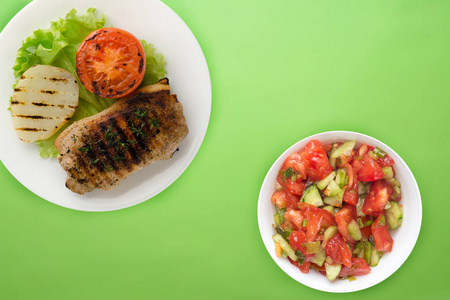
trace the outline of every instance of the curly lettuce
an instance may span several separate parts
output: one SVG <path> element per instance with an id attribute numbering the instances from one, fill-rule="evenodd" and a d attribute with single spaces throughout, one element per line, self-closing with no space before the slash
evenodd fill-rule
<path id="1" fill-rule="evenodd" d="M 82 42 L 91 32 L 105 26 L 106 16 L 102 14 L 97 18 L 95 8 L 89 8 L 84 14 L 78 15 L 75 9 L 71 10 L 64 19 L 61 18 L 57 21 L 51 22 L 49 29 L 39 29 L 35 31 L 23 41 L 22 46 L 18 49 L 15 64 L 13 68 L 16 80 L 19 80 L 22 74 L 31 67 L 37 64 L 51 65 L 62 68 L 70 72 L 78 79 L 76 71 L 76 53 L 79 46 Z M 115 99 L 107 99 L 99 97 L 89 91 L 77 79 L 79 87 L 79 104 L 76 112 L 69 122 L 49 139 L 35 142 L 39 146 L 40 156 L 44 158 L 56 157 L 59 153 L 54 145 L 54 141 L 60 133 L 72 123 L 83 118 L 97 114 L 114 103 Z M 166 62 L 163 55 L 155 52 L 157 51 L 151 44 L 141 40 L 146 56 L 146 70 L 143 81 L 141 85 L 146 85 L 154 83 L 163 78 L 166 74 L 165 66 Z"/>

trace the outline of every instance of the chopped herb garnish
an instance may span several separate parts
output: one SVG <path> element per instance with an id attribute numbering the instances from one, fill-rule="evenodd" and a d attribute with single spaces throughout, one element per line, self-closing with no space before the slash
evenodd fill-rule
<path id="1" fill-rule="evenodd" d="M 94 160 L 89 160 L 89 165 L 97 164 L 99 160 L 99 158 L 98 158 Z"/>
<path id="2" fill-rule="evenodd" d="M 286 179 L 292 176 L 294 173 L 293 169 L 290 167 L 284 171 L 283 174 L 284 178 L 286 178 Z"/>
<path id="3" fill-rule="evenodd" d="M 150 126 L 151 124 L 150 129 L 151 129 L 155 127 L 156 128 L 158 128 L 159 124 L 159 120 L 157 119 L 150 119 Z"/>
<path id="4" fill-rule="evenodd" d="M 297 250 L 296 249 L 295 253 L 298 257 L 298 259 L 297 261 L 300 265 L 304 265 L 302 264 L 304 263 L 306 258 L 305 257 L 303 253 L 301 251 Z"/>
<path id="5" fill-rule="evenodd" d="M 123 161 L 125 158 L 121 156 L 118 156 L 114 157 L 114 161 L 115 160 L 119 162 Z"/>
<path id="6" fill-rule="evenodd" d="M 105 138 L 107 141 L 108 145 L 112 145 L 111 146 L 115 145 L 117 141 L 118 133 L 116 132 L 112 132 L 112 126 L 111 124 L 105 132 Z"/>
<path id="7" fill-rule="evenodd" d="M 137 110 L 135 112 L 137 118 L 142 118 L 146 116 L 147 114 L 147 110 L 143 110 L 142 108 L 137 108 Z"/>
<path id="8" fill-rule="evenodd" d="M 141 136 L 144 137 L 147 135 L 145 131 L 143 131 L 144 128 L 146 124 L 147 123 L 143 122 L 141 123 L 140 128 L 136 128 L 132 120 L 130 119 L 131 126 L 130 127 L 133 133 L 136 134 L 137 137 Z"/>
<path id="9" fill-rule="evenodd" d="M 92 150 L 92 144 L 88 144 L 84 147 L 79 147 L 78 150 L 82 152 L 88 152 Z"/>
<path id="10" fill-rule="evenodd" d="M 76 137 L 74 133 L 72 136 L 72 138 L 74 142 L 75 144 L 76 142 Z"/>
<path id="11" fill-rule="evenodd" d="M 103 161 L 103 165 L 106 172 L 112 171 L 113 169 L 114 168 L 110 165 L 108 165 L 104 162 Z"/>

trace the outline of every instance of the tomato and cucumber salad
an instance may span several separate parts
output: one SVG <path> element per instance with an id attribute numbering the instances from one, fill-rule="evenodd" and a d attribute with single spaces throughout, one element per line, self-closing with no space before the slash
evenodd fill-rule
<path id="1" fill-rule="evenodd" d="M 358 146 L 354 140 L 324 144 L 317 140 L 310 140 L 301 151 L 289 155 L 285 160 L 280 170 L 275 183 L 276 190 L 270 198 L 276 209 L 273 226 L 276 232 L 273 237 L 277 257 L 286 256 L 302 273 L 308 273 L 312 269 L 319 271 L 332 282 L 337 278 L 347 278 L 352 281 L 357 276 L 366 275 L 377 265 L 384 252 L 392 252 L 394 242 L 390 232 L 401 225 L 403 216 L 403 207 L 399 202 L 401 198 L 400 183 L 395 178 L 394 159 L 381 149 L 364 143 Z"/>

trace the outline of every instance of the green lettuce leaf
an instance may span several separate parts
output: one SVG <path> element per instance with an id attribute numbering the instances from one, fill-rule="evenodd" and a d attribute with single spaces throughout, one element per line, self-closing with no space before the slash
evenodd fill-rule
<path id="1" fill-rule="evenodd" d="M 65 69 L 72 73 L 77 79 L 79 87 L 79 105 L 74 115 L 68 123 L 50 138 L 46 140 L 36 142 L 40 148 L 40 156 L 44 158 L 55 157 L 58 155 L 57 149 L 54 145 L 54 141 L 60 133 L 72 123 L 83 118 L 96 114 L 113 104 L 117 100 L 101 98 L 90 92 L 82 85 L 76 74 L 76 53 L 79 46 L 86 36 L 95 30 L 104 27 L 107 18 L 102 14 L 97 18 L 95 8 L 89 8 L 83 15 L 77 15 L 77 11 L 73 9 L 67 14 L 65 18 L 57 21 L 51 22 L 51 26 L 47 29 L 40 29 L 35 31 L 27 38 L 23 41 L 22 46 L 17 52 L 17 57 L 13 69 L 16 80 L 19 80 L 22 74 L 31 67 L 37 64 L 51 65 Z M 141 86 L 155 83 L 166 75 L 165 66 L 166 62 L 162 54 L 155 53 L 156 49 L 150 44 L 144 41 L 141 41 L 144 47 L 146 58 L 146 71 Z"/>
<path id="2" fill-rule="evenodd" d="M 144 40 L 140 40 L 143 46 L 146 57 L 146 68 L 143 80 L 141 86 L 152 84 L 156 82 L 165 77 L 167 72 L 165 69 L 166 61 L 163 55 L 159 53 L 155 53 L 156 49 L 152 45 L 148 43 Z"/>

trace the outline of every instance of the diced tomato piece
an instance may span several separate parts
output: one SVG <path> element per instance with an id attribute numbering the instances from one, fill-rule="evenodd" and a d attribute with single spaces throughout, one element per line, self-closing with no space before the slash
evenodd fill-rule
<path id="1" fill-rule="evenodd" d="M 313 254 L 307 254 L 305 246 L 306 242 L 306 236 L 304 232 L 300 230 L 294 230 L 289 236 L 289 243 L 292 248 L 301 252 L 306 256 L 304 257 L 311 257 L 315 255 Z"/>
<path id="2" fill-rule="evenodd" d="M 393 158 L 386 154 L 383 158 L 381 158 L 377 159 L 377 163 L 381 166 L 379 167 L 389 167 L 393 165 L 394 165 L 395 162 Z"/>
<path id="3" fill-rule="evenodd" d="M 287 179 L 285 183 L 285 187 L 288 192 L 292 194 L 298 195 L 302 195 L 305 189 L 305 183 L 298 181 L 292 182 L 291 179 Z"/>
<path id="4" fill-rule="evenodd" d="M 271 198 L 271 202 L 276 205 L 279 209 L 285 208 L 286 206 L 286 192 L 283 190 L 278 190 L 280 191 L 275 191 Z"/>
<path id="5" fill-rule="evenodd" d="M 393 188 L 387 183 L 383 180 L 378 180 L 371 183 L 370 189 L 363 204 L 362 208 L 362 212 L 366 215 L 376 216 L 382 211 L 383 211 L 386 204 L 390 197 L 393 193 Z"/>
<path id="6" fill-rule="evenodd" d="M 337 235 L 330 239 L 327 243 L 325 247 L 326 255 L 332 259 L 334 263 L 338 264 L 342 264 L 346 266 L 351 267 L 352 262 L 351 260 L 352 256 L 352 252 L 348 247 L 342 235 L 339 232 Z"/>
<path id="7" fill-rule="evenodd" d="M 345 191 L 343 197 L 343 201 L 351 205 L 356 205 L 358 202 L 358 193 L 353 190 L 348 190 L 350 191 Z"/>
<path id="8" fill-rule="evenodd" d="M 385 176 L 379 164 L 369 155 L 365 154 L 361 160 L 355 159 L 353 163 L 353 167 L 356 173 L 358 181 L 369 182 L 374 181 L 382 178 Z"/>
<path id="9" fill-rule="evenodd" d="M 394 242 L 389 232 L 389 229 L 384 212 L 384 211 L 379 214 L 379 215 L 375 221 L 372 225 L 371 229 L 374 240 L 378 251 L 387 252 L 391 252 L 393 247 Z"/>
<path id="10" fill-rule="evenodd" d="M 351 165 L 347 164 L 346 166 L 348 175 L 348 184 L 345 190 L 343 197 L 343 201 L 347 203 L 352 205 L 356 205 L 358 202 L 358 181 L 354 173 L 353 167 Z"/>
<path id="11" fill-rule="evenodd" d="M 364 275 L 368 274 L 371 270 L 369 266 L 364 259 L 355 257 L 354 256 L 351 260 L 351 266 L 349 267 L 344 265 L 341 270 L 338 276 L 357 276 Z"/>
<path id="12" fill-rule="evenodd" d="M 361 217 L 361 221 L 364 226 L 365 227 L 360 228 L 361 234 L 362 232 L 363 237 L 368 240 L 371 234 L 371 223 L 367 223 L 370 221 L 372 221 L 372 217 L 370 216 L 363 216 L 365 217 Z M 367 226 L 364 224 L 368 224 Z"/>
<path id="13" fill-rule="evenodd" d="M 332 172 L 332 168 L 329 161 L 326 153 L 321 144 L 318 140 L 312 140 L 308 142 L 303 150 L 300 154 L 307 163 L 307 173 L 309 180 L 313 181 L 317 181 L 322 179 L 326 176 L 331 172 Z"/>
<path id="14" fill-rule="evenodd" d="M 290 209 L 288 209 L 284 214 L 284 218 L 287 219 L 294 224 L 297 228 L 297 229 L 301 230 L 302 226 L 303 219 L 303 215 L 302 215 L 300 210 Z"/>
<path id="15" fill-rule="evenodd" d="M 336 159 L 336 166 L 339 168 L 341 168 L 349 164 L 354 160 L 353 155 L 345 156 L 346 155 L 342 155 Z"/>
<path id="16" fill-rule="evenodd" d="M 320 272 L 324 272 L 326 271 L 325 266 L 325 264 L 324 264 L 321 266 L 318 265 L 314 263 L 311 263 L 310 266 L 315 268 L 316 270 Z"/>
<path id="17" fill-rule="evenodd" d="M 365 155 L 368 151 L 368 145 L 365 143 L 364 143 L 358 148 L 357 153 L 359 154 L 357 155 L 361 157 Z"/>
<path id="18" fill-rule="evenodd" d="M 365 239 L 369 239 L 370 235 L 372 234 L 371 231 L 371 226 L 366 226 L 368 227 L 364 227 L 360 228 L 360 230 L 362 235 Z"/>
<path id="19" fill-rule="evenodd" d="M 287 157 L 287 158 L 284 162 L 281 168 L 281 171 L 285 171 L 289 168 L 298 173 L 297 176 L 301 179 L 306 179 L 307 175 L 307 163 L 299 153 L 294 153 Z"/>
<path id="20" fill-rule="evenodd" d="M 352 205 L 345 205 L 336 213 L 336 217 L 335 215 L 338 230 L 342 236 L 343 236 L 346 241 L 353 241 L 353 239 L 351 238 L 347 227 L 350 222 L 357 219 L 357 214 L 356 207 Z"/>
<path id="21" fill-rule="evenodd" d="M 298 205 L 299 199 L 298 197 L 290 193 L 285 190 L 278 190 L 280 191 L 275 191 L 271 198 L 271 202 L 275 204 L 279 209 L 285 208 L 296 209 Z"/>
<path id="22" fill-rule="evenodd" d="M 300 200 L 299 197 L 286 191 L 286 208 L 289 209 L 297 209 L 299 200 Z"/>
<path id="23" fill-rule="evenodd" d="M 307 220 L 306 233 L 306 242 L 311 242 L 315 241 L 317 235 L 320 229 L 327 228 L 332 225 L 336 225 L 333 215 L 329 212 L 323 209 L 317 208 L 313 206 L 307 206 L 301 210 L 303 217 Z"/>
<path id="24" fill-rule="evenodd" d="M 295 262 L 288 257 L 290 263 L 299 268 L 299 270 L 303 273 L 309 273 L 310 263 L 309 261 L 305 261 L 301 266 L 296 260 Z"/>
<path id="25" fill-rule="evenodd" d="M 307 208 L 310 207 L 315 207 L 315 206 L 309 203 L 301 202 L 298 203 L 298 208 L 301 209 Z"/>

